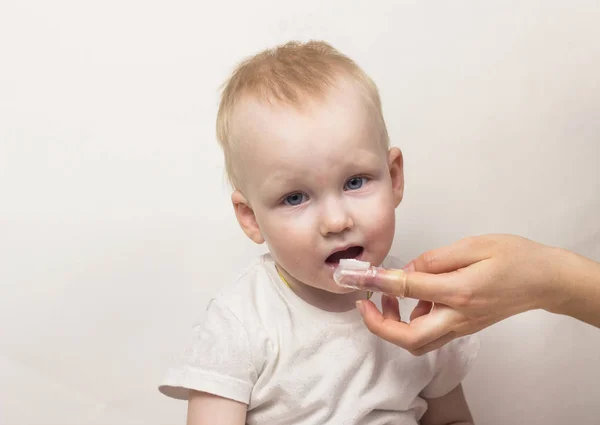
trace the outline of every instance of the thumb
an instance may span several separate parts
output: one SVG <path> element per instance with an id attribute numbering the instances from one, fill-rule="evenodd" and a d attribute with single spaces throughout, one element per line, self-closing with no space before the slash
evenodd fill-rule
<path id="1" fill-rule="evenodd" d="M 413 310 L 410 316 L 410 321 L 413 321 L 415 319 L 431 312 L 433 306 L 432 302 L 420 300 Z"/>
<path id="2" fill-rule="evenodd" d="M 371 301 L 362 300 L 357 302 L 357 306 L 369 331 L 378 336 L 390 342 L 404 347 L 408 343 L 406 342 L 410 337 L 410 330 L 408 324 L 400 321 L 396 318 L 386 318 Z"/>

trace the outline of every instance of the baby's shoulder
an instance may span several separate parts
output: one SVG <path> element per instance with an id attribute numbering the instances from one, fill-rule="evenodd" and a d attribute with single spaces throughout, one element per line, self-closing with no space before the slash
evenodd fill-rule
<path id="1" fill-rule="evenodd" d="M 278 301 L 279 295 L 273 281 L 273 275 L 276 271 L 273 260 L 268 253 L 257 257 L 248 265 L 241 270 L 233 281 L 223 286 L 213 299 L 216 302 L 226 307 L 243 322 L 251 321 L 252 316 L 257 316 L 270 305 Z"/>

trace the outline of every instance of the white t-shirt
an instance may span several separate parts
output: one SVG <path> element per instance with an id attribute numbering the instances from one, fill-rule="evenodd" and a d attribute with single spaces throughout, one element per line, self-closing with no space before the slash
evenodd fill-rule
<path id="1" fill-rule="evenodd" d="M 453 341 L 437 351 L 418 357 L 371 334 L 364 324 L 357 310 L 339 313 L 325 312 L 303 301 L 281 280 L 270 254 L 259 257 L 233 284 L 226 287 L 209 303 L 204 321 L 194 327 L 191 341 L 179 364 L 170 369 L 159 388 L 164 395 L 187 400 L 189 389 L 206 392 L 248 404 L 246 424 L 336 424 L 417 424 L 427 407 L 426 398 L 440 397 L 455 388 L 465 376 L 479 348 L 478 338 L 466 337 Z M 383 266 L 400 267 L 391 256 Z"/>

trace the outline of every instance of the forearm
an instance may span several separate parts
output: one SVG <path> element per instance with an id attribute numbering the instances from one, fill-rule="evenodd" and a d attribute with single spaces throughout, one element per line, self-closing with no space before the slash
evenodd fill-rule
<path id="1" fill-rule="evenodd" d="M 429 419 L 425 419 L 420 422 L 420 425 L 474 425 L 474 422 L 469 421 L 449 422 L 432 422 L 431 423 Z"/>
<path id="2" fill-rule="evenodd" d="M 420 422 L 421 425 L 473 425 L 473 420 L 460 383 L 457 387 L 445 395 L 438 398 L 427 399 L 428 407 Z"/>
<path id="3" fill-rule="evenodd" d="M 474 422 L 470 421 L 449 422 L 432 422 L 431 423 L 429 419 L 425 419 L 420 422 L 420 425 L 474 425 Z"/>
<path id="4" fill-rule="evenodd" d="M 567 251 L 559 250 L 559 263 L 557 267 L 557 277 L 555 281 L 556 295 L 555 300 L 543 308 L 554 313 L 567 315 L 600 328 L 600 264 L 591 260 Z"/>
<path id="5" fill-rule="evenodd" d="M 241 425 L 245 424 L 247 405 L 242 403 L 210 394 L 196 391 L 190 391 L 190 395 L 188 403 L 187 421 L 187 425 Z"/>

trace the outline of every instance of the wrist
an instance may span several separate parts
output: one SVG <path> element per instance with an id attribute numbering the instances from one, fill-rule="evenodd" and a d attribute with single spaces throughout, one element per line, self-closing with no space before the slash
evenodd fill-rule
<path id="1" fill-rule="evenodd" d="M 580 307 L 583 301 L 581 298 L 586 298 L 589 294 L 585 289 L 590 283 L 590 277 L 600 273 L 600 268 L 598 264 L 588 259 L 569 251 L 557 248 L 553 248 L 555 254 L 553 260 L 556 265 L 548 292 L 549 296 L 546 304 L 543 308 L 548 311 L 553 313 L 573 316 Z"/>

